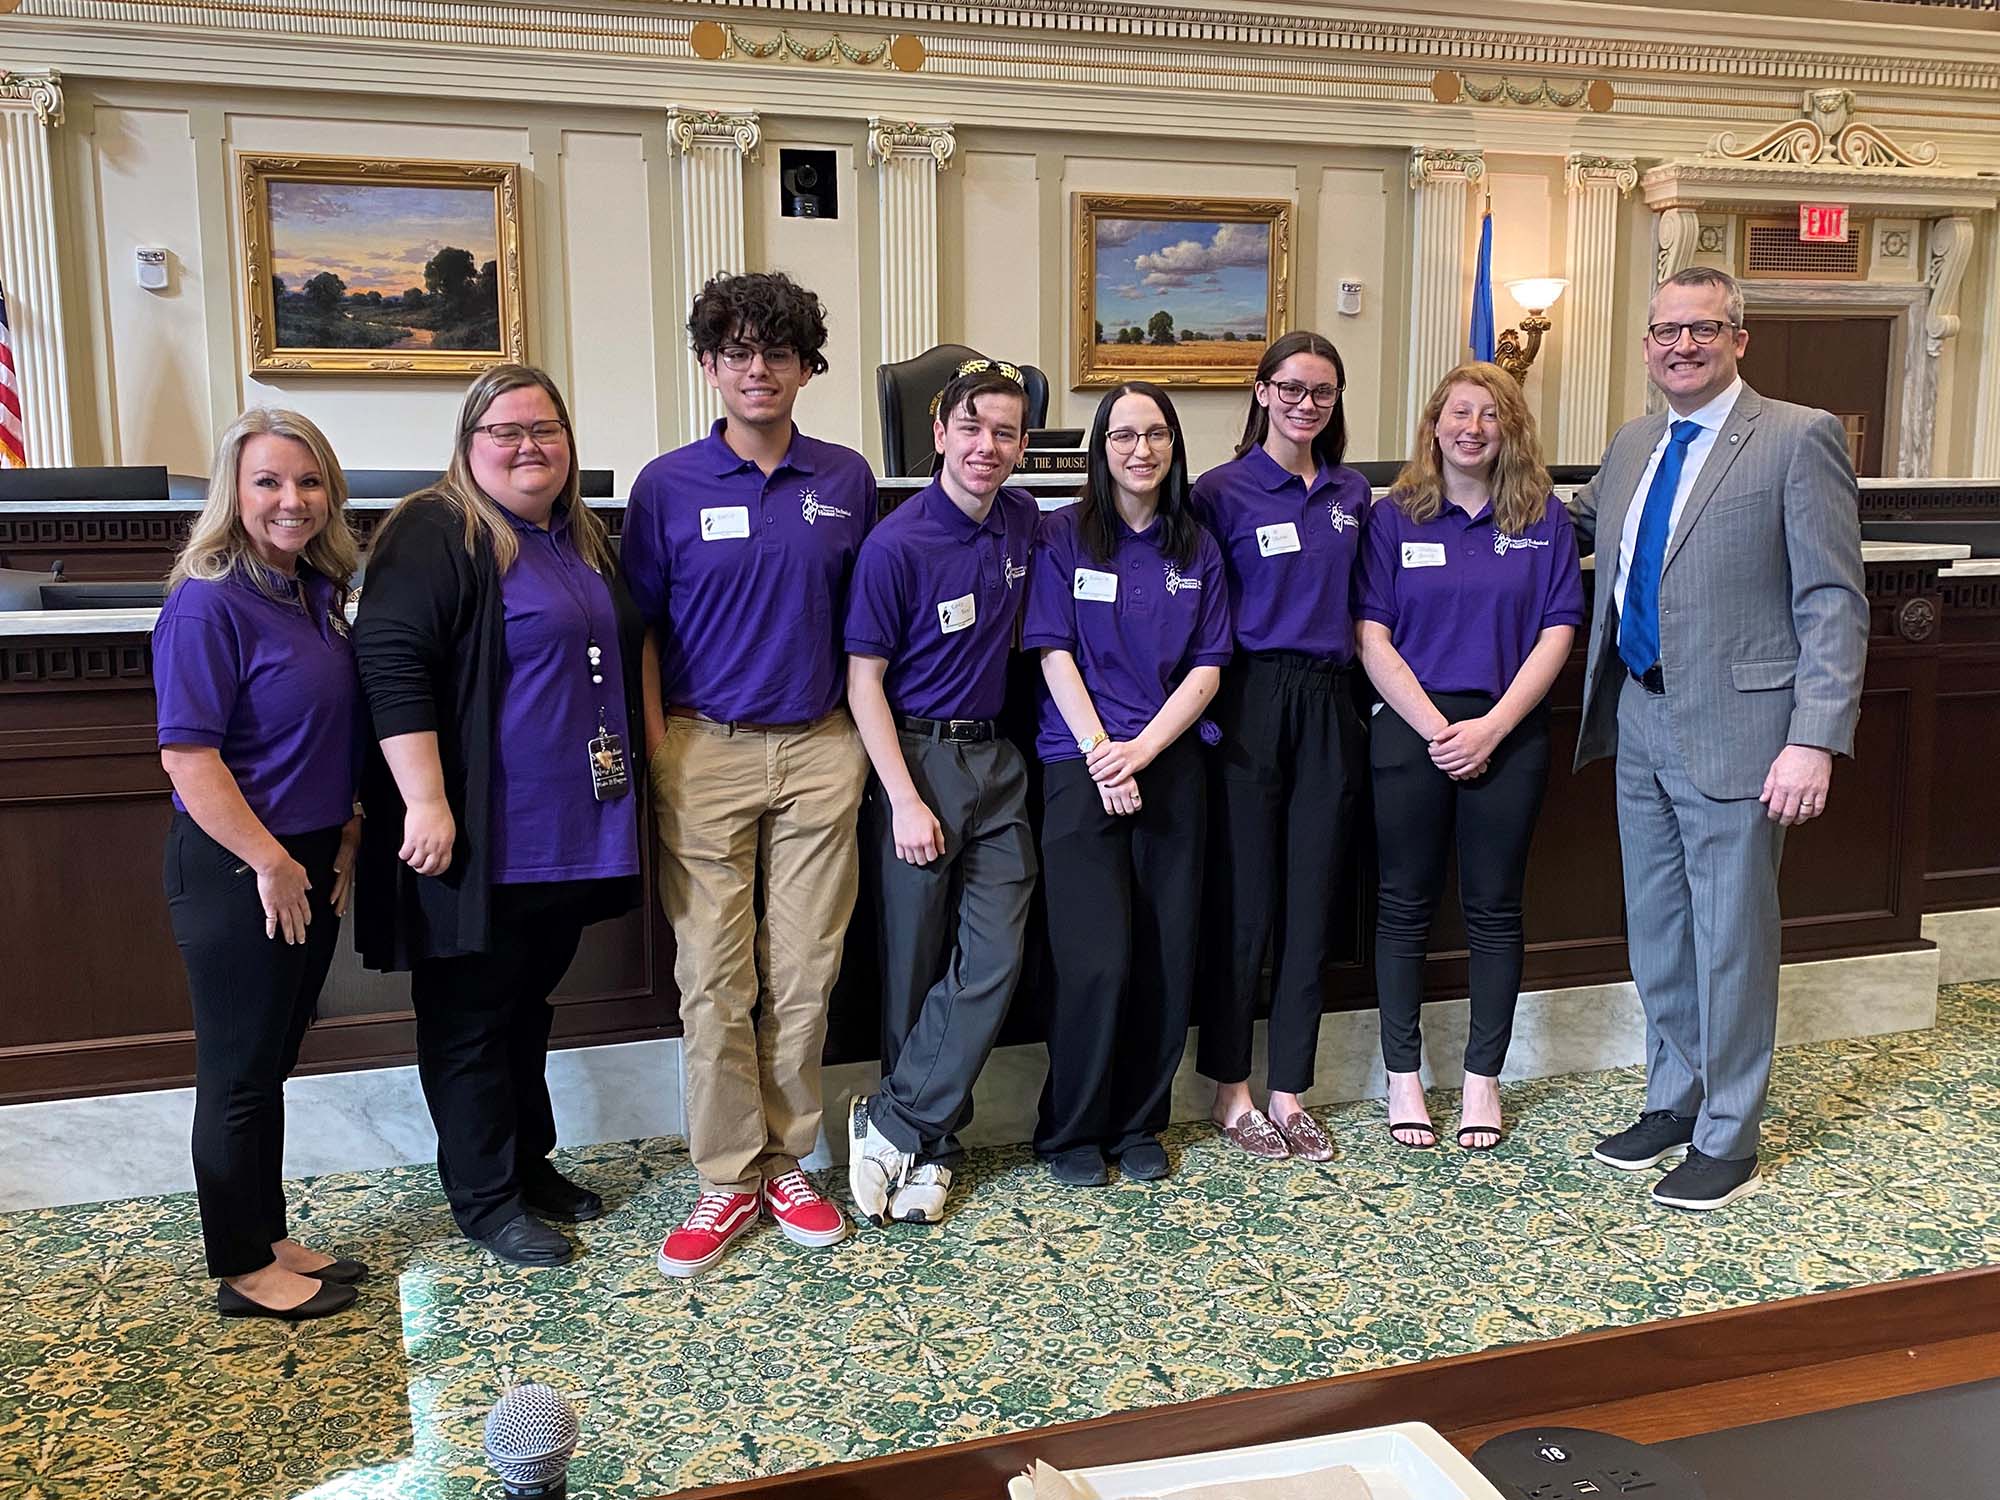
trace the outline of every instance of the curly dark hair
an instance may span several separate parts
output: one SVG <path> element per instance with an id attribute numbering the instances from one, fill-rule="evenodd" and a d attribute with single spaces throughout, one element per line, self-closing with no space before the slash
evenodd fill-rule
<path id="1" fill-rule="evenodd" d="M 825 309 L 818 297 L 783 273 L 720 274 L 710 278 L 694 299 L 687 325 L 691 346 L 698 359 L 718 354 L 725 344 L 746 339 L 769 345 L 787 345 L 795 349 L 804 368 L 814 375 L 824 373 L 829 365 L 822 352 L 828 336 Z"/>

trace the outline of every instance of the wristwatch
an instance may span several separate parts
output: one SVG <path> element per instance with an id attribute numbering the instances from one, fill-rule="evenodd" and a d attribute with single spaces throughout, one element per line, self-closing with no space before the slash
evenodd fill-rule
<path id="1" fill-rule="evenodd" d="M 1076 742 L 1079 753 L 1086 756 L 1100 744 L 1108 741 L 1109 736 L 1101 731 L 1090 735 L 1079 738 Z"/>

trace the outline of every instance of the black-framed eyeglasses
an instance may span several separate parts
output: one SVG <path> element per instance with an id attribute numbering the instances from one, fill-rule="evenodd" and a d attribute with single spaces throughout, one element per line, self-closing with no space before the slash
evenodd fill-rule
<path id="1" fill-rule="evenodd" d="M 1133 452 L 1142 437 L 1150 448 L 1159 451 L 1170 450 L 1175 442 L 1172 429 L 1162 424 L 1142 430 L 1123 428 L 1110 430 L 1105 435 L 1106 446 L 1112 451 L 1121 455 L 1128 455 Z"/>
<path id="2" fill-rule="evenodd" d="M 1725 329 L 1734 329 L 1737 325 L 1727 320 L 1697 320 L 1686 322 L 1663 322 L 1650 325 L 1647 331 L 1654 343 L 1666 349 L 1678 343 L 1684 330 L 1696 345 L 1708 345 L 1713 343 Z"/>
<path id="3" fill-rule="evenodd" d="M 783 344 L 758 345 L 741 343 L 730 343 L 722 346 L 717 355 L 719 362 L 734 373 L 747 370 L 756 356 L 761 355 L 766 368 L 775 373 L 782 373 L 797 368 L 799 361 L 798 351 L 791 346 Z"/>
<path id="4" fill-rule="evenodd" d="M 1267 383 L 1285 405 L 1296 406 L 1309 397 L 1315 406 L 1329 409 L 1338 401 L 1344 387 L 1331 384 L 1309 386 L 1297 381 L 1284 380 Z"/>
<path id="5" fill-rule="evenodd" d="M 529 424 L 505 422 L 473 426 L 472 431 L 486 435 L 490 441 L 503 448 L 517 448 L 526 436 L 538 444 L 545 445 L 567 438 L 568 426 L 560 420 L 549 419 Z"/>

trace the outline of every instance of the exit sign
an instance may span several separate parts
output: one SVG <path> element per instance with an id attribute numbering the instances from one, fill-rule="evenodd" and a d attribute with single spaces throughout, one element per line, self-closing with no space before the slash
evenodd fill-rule
<path id="1" fill-rule="evenodd" d="M 1799 207 L 1798 239 L 1802 242 L 1846 242 L 1849 232 L 1849 206 L 1844 204 L 1802 203 Z"/>

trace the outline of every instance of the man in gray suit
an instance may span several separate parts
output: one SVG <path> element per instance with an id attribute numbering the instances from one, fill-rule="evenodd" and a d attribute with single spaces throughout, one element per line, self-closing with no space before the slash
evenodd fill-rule
<path id="1" fill-rule="evenodd" d="M 1759 397 L 1736 372 L 1747 343 L 1740 287 L 1724 272 L 1694 266 L 1660 284 L 1649 311 L 1645 364 L 1671 411 L 1630 421 L 1613 437 L 1597 475 L 1574 504 L 1583 551 L 1595 551 L 1596 587 L 1577 766 L 1615 753 L 1630 962 L 1647 1018 L 1647 1099 L 1638 1122 L 1597 1145 L 1596 1160 L 1640 1171 L 1685 1148 L 1685 1160 L 1654 1184 L 1655 1201 L 1688 1210 L 1721 1207 L 1758 1187 L 1757 1150 L 1775 1035 L 1780 937 L 1777 875 L 1784 830 L 1826 810 L 1833 755 L 1852 753 L 1869 621 L 1863 589 L 1856 487 L 1841 423 L 1829 413 Z"/>

